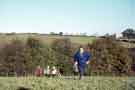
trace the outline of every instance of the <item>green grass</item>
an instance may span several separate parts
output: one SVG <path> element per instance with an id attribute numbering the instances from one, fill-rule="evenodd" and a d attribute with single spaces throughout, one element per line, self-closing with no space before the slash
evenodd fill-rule
<path id="1" fill-rule="evenodd" d="M 85 44 L 90 43 L 91 43 L 97 38 L 93 37 L 70 37 L 71 41 L 75 43 Z"/>
<path id="2" fill-rule="evenodd" d="M 126 77 L 100 77 L 96 76 L 98 77 L 90 76 L 92 77 L 86 77 L 82 80 L 77 80 L 79 79 L 74 80 L 73 78 L 57 77 L 59 78 L 54 77 L 56 78 L 37 77 L 0 77 L 0 90 L 17 90 L 17 88 L 22 87 L 28 87 L 32 89 L 30 90 L 128 90 L 128 89 L 130 86 L 128 88 L 128 80 L 131 81 Z M 135 89 L 131 89 L 129 90 L 134 90 Z"/>

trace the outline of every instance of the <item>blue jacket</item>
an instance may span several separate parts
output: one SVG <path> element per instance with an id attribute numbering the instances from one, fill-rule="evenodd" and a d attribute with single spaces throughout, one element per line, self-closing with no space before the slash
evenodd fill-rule
<path id="1" fill-rule="evenodd" d="M 86 64 L 86 63 L 90 58 L 90 53 L 86 51 L 85 50 L 81 56 L 79 52 L 79 51 L 75 53 L 74 58 L 75 63 L 77 61 L 79 66 L 82 66 Z"/>

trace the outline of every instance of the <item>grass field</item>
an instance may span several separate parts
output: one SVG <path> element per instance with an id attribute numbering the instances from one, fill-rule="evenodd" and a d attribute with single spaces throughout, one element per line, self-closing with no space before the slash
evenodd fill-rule
<path id="1" fill-rule="evenodd" d="M 134 90 L 135 83 L 132 83 L 133 81 L 135 82 L 135 79 L 131 78 L 131 81 L 129 78 L 125 77 L 104 77 L 92 76 L 90 77 L 86 77 L 82 80 L 77 80 L 79 79 L 74 80 L 74 78 L 67 78 L 63 77 L 55 78 L 38 77 L 0 77 L 0 90 L 19 90 L 18 87 L 19 88 L 23 87 L 28 88 L 32 88 L 29 90 Z M 24 90 L 25 89 L 20 89 L 20 90 Z"/>
<path id="2" fill-rule="evenodd" d="M 93 37 L 85 37 L 81 36 L 83 37 L 75 36 L 64 36 L 50 35 L 26 35 L 28 34 L 24 35 L 18 35 L 20 34 L 16 35 L 0 35 L 0 42 L 5 43 L 3 42 L 7 43 L 11 41 L 11 40 L 16 38 L 22 40 L 26 41 L 25 40 L 30 36 L 33 36 L 41 39 L 45 44 L 50 45 L 53 41 L 57 39 L 68 38 L 70 39 L 72 43 L 84 44 L 91 43 L 97 38 Z"/>

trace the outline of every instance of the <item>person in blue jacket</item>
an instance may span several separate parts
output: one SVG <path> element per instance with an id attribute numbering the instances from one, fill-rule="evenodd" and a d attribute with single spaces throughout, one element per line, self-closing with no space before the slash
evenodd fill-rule
<path id="1" fill-rule="evenodd" d="M 74 58 L 74 64 L 78 66 L 79 74 L 80 77 L 78 78 L 81 79 L 82 79 L 82 78 L 84 75 L 85 69 L 87 64 L 89 64 L 90 54 L 87 50 L 84 50 L 84 48 L 80 47 L 78 51 L 75 53 Z"/>

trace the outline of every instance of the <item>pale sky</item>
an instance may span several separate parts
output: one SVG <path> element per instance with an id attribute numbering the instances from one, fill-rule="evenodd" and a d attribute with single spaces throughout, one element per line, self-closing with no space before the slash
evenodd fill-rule
<path id="1" fill-rule="evenodd" d="M 131 28 L 135 29 L 135 0 L 0 0 L 0 32 L 19 32 L 17 33 L 24 32 L 35 32 L 39 33 L 60 32 L 77 33 L 83 32 L 81 33 L 86 32 L 89 34 L 93 34 L 97 33 L 99 34 L 112 33 L 117 33 L 121 32 L 125 29 L 127 28 Z"/>

